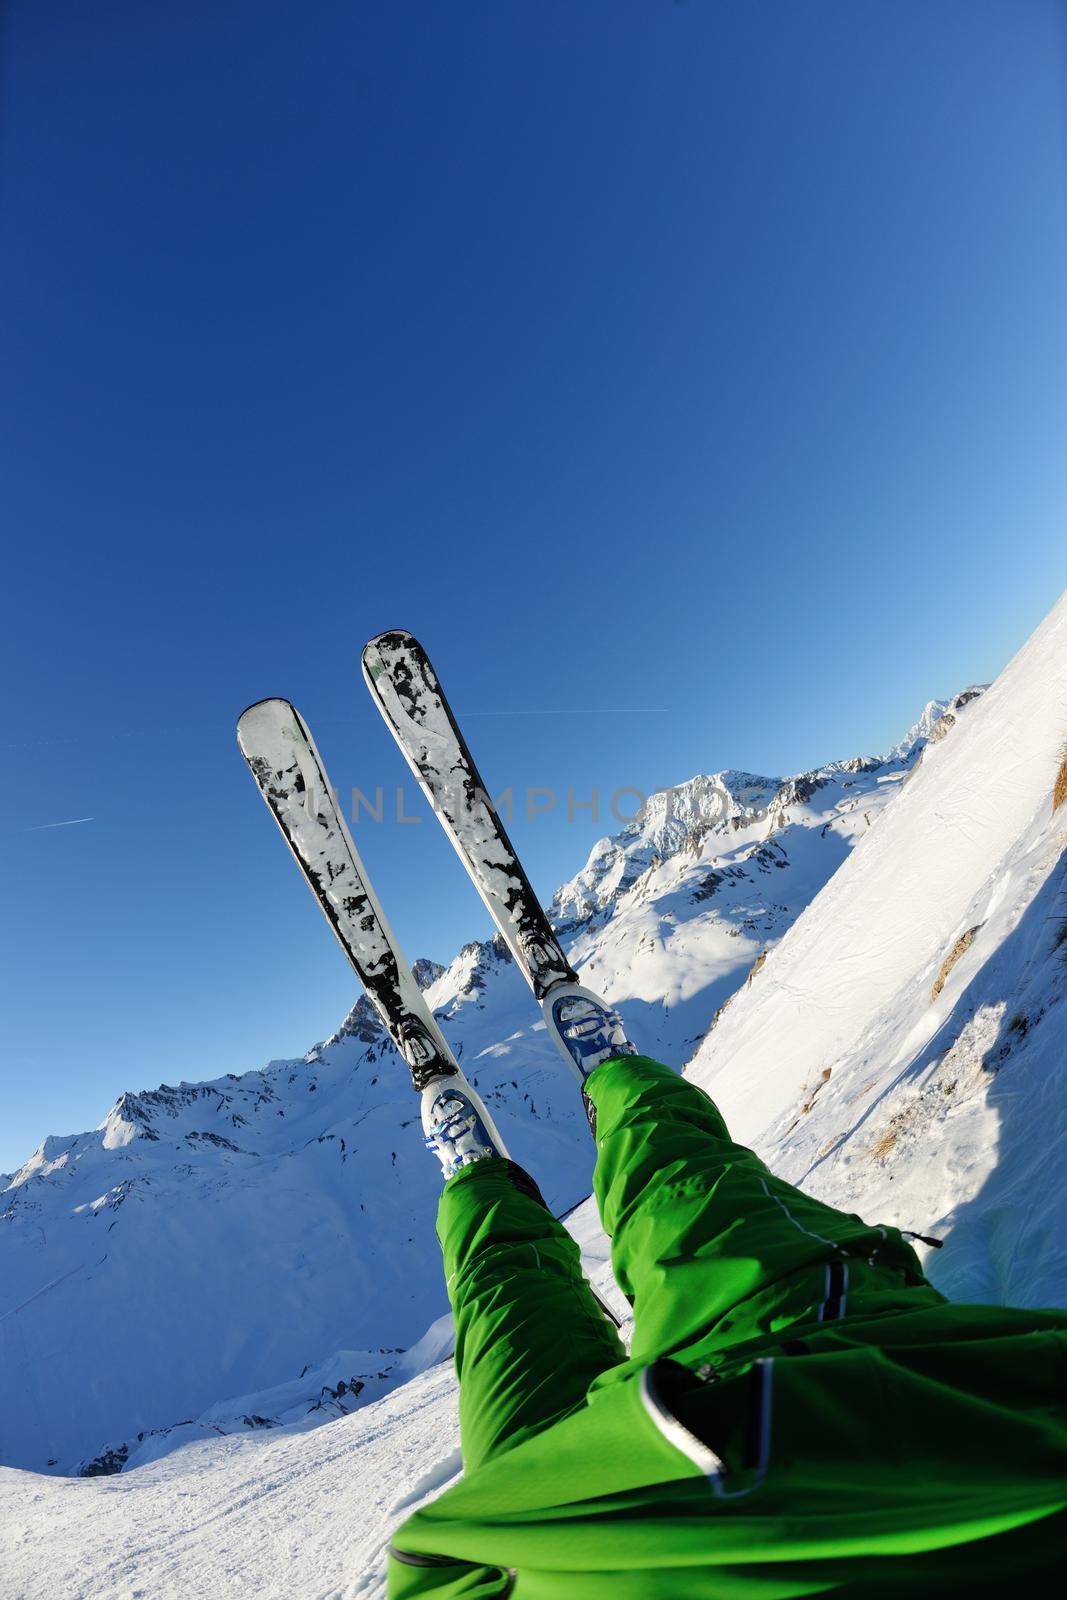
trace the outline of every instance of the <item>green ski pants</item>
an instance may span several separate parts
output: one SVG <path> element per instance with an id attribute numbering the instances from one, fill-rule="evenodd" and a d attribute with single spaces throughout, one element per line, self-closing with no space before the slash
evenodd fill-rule
<path id="1" fill-rule="evenodd" d="M 455 1321 L 462 1452 L 467 1473 L 581 1407 L 592 1387 L 614 1382 L 663 1355 L 696 1369 L 724 1367 L 743 1345 L 746 1355 L 789 1342 L 791 1331 L 846 1317 L 873 1317 L 945 1304 L 924 1278 L 915 1254 L 896 1229 L 874 1227 L 825 1205 L 774 1176 L 751 1151 L 732 1142 L 722 1117 L 704 1091 L 646 1057 L 626 1057 L 601 1064 L 585 1085 L 598 1150 L 593 1190 L 611 1246 L 615 1279 L 634 1309 L 634 1334 L 630 1359 L 582 1274 L 577 1245 L 545 1206 L 530 1176 L 511 1162 L 488 1158 L 464 1168 L 444 1185 L 437 1223 Z"/>

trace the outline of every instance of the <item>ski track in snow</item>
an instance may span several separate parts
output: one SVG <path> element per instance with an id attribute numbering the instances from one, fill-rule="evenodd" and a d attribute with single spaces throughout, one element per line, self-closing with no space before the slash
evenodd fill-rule
<path id="1" fill-rule="evenodd" d="M 58 1478 L 0 1467 L 0 1594 L 7 1600 L 186 1600 L 192 1595 L 231 1600 L 252 1596 L 310 1600 L 386 1600 L 386 1548 L 396 1524 L 459 1477 L 458 1389 L 449 1356 L 383 1398 L 327 1426 L 298 1425 L 275 1433 L 257 1433 L 193 1442 L 157 1461 L 114 1476 L 83 1479 Z M 590 1278 L 630 1331 L 628 1308 L 611 1280 L 606 1241 L 587 1202 L 569 1219 Z"/>
<path id="2" fill-rule="evenodd" d="M 133 1473 L 98 1479 L 53 1479 L 0 1468 L 0 1593 L 24 1600 L 61 1596 L 76 1600 L 153 1600 L 159 1596 L 260 1596 L 294 1594 L 313 1600 L 384 1596 L 385 1545 L 400 1508 L 410 1509 L 444 1487 L 458 1472 L 458 1429 L 451 1366 L 437 1366 L 385 1399 L 331 1426 L 277 1436 L 263 1434 L 195 1443 Z"/>
<path id="3" fill-rule="evenodd" d="M 123 1098 L 97 1133 L 47 1140 L 7 1190 L 7 1233 L 0 1229 L 3 1454 L 17 1435 L 23 1466 L 0 1468 L 0 1595 L 6 1600 L 176 1600 L 193 1595 L 385 1600 L 385 1547 L 397 1522 L 459 1472 L 456 1394 L 432 1223 L 434 1184 L 377 1018 L 362 1001 L 339 1033 L 307 1056 L 240 1078 Z M 926 1267 L 951 1297 L 1037 1305 L 1067 1302 L 1067 1197 L 1049 1178 L 1049 1155 L 1067 1136 L 1062 1077 L 1067 969 L 1067 804 L 1053 815 L 1050 798 L 1067 737 L 1067 597 L 986 695 L 966 705 L 931 702 L 911 737 L 928 740 L 917 767 L 905 741 L 887 760 L 838 763 L 789 781 L 729 771 L 653 798 L 642 819 L 595 845 L 585 868 L 556 894 L 550 914 L 581 977 L 620 1006 L 632 1037 L 710 1089 L 734 1127 L 777 1171 L 838 1206 L 946 1239 Z M 630 1326 L 588 1192 L 591 1154 L 574 1086 L 551 1054 L 532 999 L 499 944 L 469 945 L 446 971 L 428 972 L 427 1001 L 512 1146 L 566 1216 L 594 1285 Z M 165 1339 L 191 1291 L 182 1263 L 197 1259 L 197 1292 L 215 1297 L 186 1372 L 172 1343 L 159 1370 L 138 1366 L 138 1351 Z M 113 1477 L 59 1477 L 84 1453 L 127 1438 L 138 1418 L 157 1428 Z M 51 1472 L 26 1469 L 46 1434 L 67 1427 L 64 1460 Z M 214 1260 L 220 1236 L 251 1257 L 228 1299 L 235 1256 Z M 264 1356 L 258 1294 L 280 1334 Z M 233 1332 L 223 1369 L 212 1368 L 219 1325 Z M 145 1280 L 145 1262 L 163 1250 L 159 1276 Z M 71 1393 L 85 1397 L 75 1430 Z"/>

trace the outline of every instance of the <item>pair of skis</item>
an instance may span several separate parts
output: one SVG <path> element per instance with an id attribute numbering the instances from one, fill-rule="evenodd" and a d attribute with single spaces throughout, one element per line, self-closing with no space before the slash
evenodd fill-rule
<path id="1" fill-rule="evenodd" d="M 393 935 L 349 831 L 309 729 L 295 707 L 285 699 L 267 699 L 248 708 L 238 721 L 238 739 L 243 755 L 300 868 L 364 988 L 410 1070 L 414 1088 L 420 1091 L 434 1079 L 460 1072 L 457 1063 Z M 538 1001 L 578 983 L 491 802 L 428 656 L 415 638 L 405 631 L 391 631 L 374 638 L 363 651 L 363 668 L 370 692 Z"/>

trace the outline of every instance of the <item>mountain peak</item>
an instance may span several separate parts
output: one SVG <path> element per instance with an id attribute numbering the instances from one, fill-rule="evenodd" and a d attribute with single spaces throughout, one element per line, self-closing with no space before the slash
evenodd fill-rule
<path id="1" fill-rule="evenodd" d="M 889 751 L 889 758 L 905 759 L 926 743 L 939 741 L 954 724 L 963 709 L 986 691 L 988 684 L 970 686 L 946 700 L 935 699 L 927 702 L 919 718 L 898 743 Z"/>
<path id="2" fill-rule="evenodd" d="M 108 1115 L 102 1127 L 104 1148 L 110 1150 L 121 1148 L 139 1138 L 155 1141 L 160 1137 L 152 1126 L 151 1114 L 143 1096 L 127 1091 L 122 1094 Z"/>
<path id="3" fill-rule="evenodd" d="M 442 964 L 425 957 L 420 957 L 413 962 L 411 969 L 420 990 L 426 991 L 446 970 Z"/>
<path id="4" fill-rule="evenodd" d="M 339 1028 L 325 1040 L 317 1043 L 306 1053 L 305 1060 L 311 1062 L 320 1059 L 323 1052 L 343 1040 L 353 1039 L 362 1044 L 369 1045 L 380 1042 L 385 1037 L 385 1030 L 376 1010 L 365 994 L 360 994 Z M 419 957 L 412 963 L 411 970 L 420 989 L 424 991 L 440 978 L 446 969 L 441 964 L 427 957 Z"/>

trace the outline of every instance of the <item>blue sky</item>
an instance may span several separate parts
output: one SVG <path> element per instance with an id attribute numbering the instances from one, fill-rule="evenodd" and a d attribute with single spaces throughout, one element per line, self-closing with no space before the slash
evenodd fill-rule
<path id="1" fill-rule="evenodd" d="M 248 701 L 282 692 L 302 706 L 340 787 L 391 788 L 407 776 L 358 679 L 359 647 L 382 627 L 409 626 L 430 648 L 492 787 L 651 788 L 730 764 L 776 774 L 892 743 L 929 698 L 996 674 L 1067 581 L 1063 531 L 1067 420 L 1065 11 L 1041 0 L 726 5 L 694 0 L 315 4 L 11 0 L 3 36 L 0 279 L 7 676 L 0 1169 L 19 1163 L 45 1134 L 94 1126 L 120 1090 L 240 1071 L 304 1049 L 339 1023 L 355 985 L 238 759 L 232 725 Z M 445 958 L 489 924 L 447 843 L 429 824 L 361 826 L 356 834 L 407 952 Z M 536 885 L 547 895 L 614 823 L 554 815 L 514 827 Z"/>

